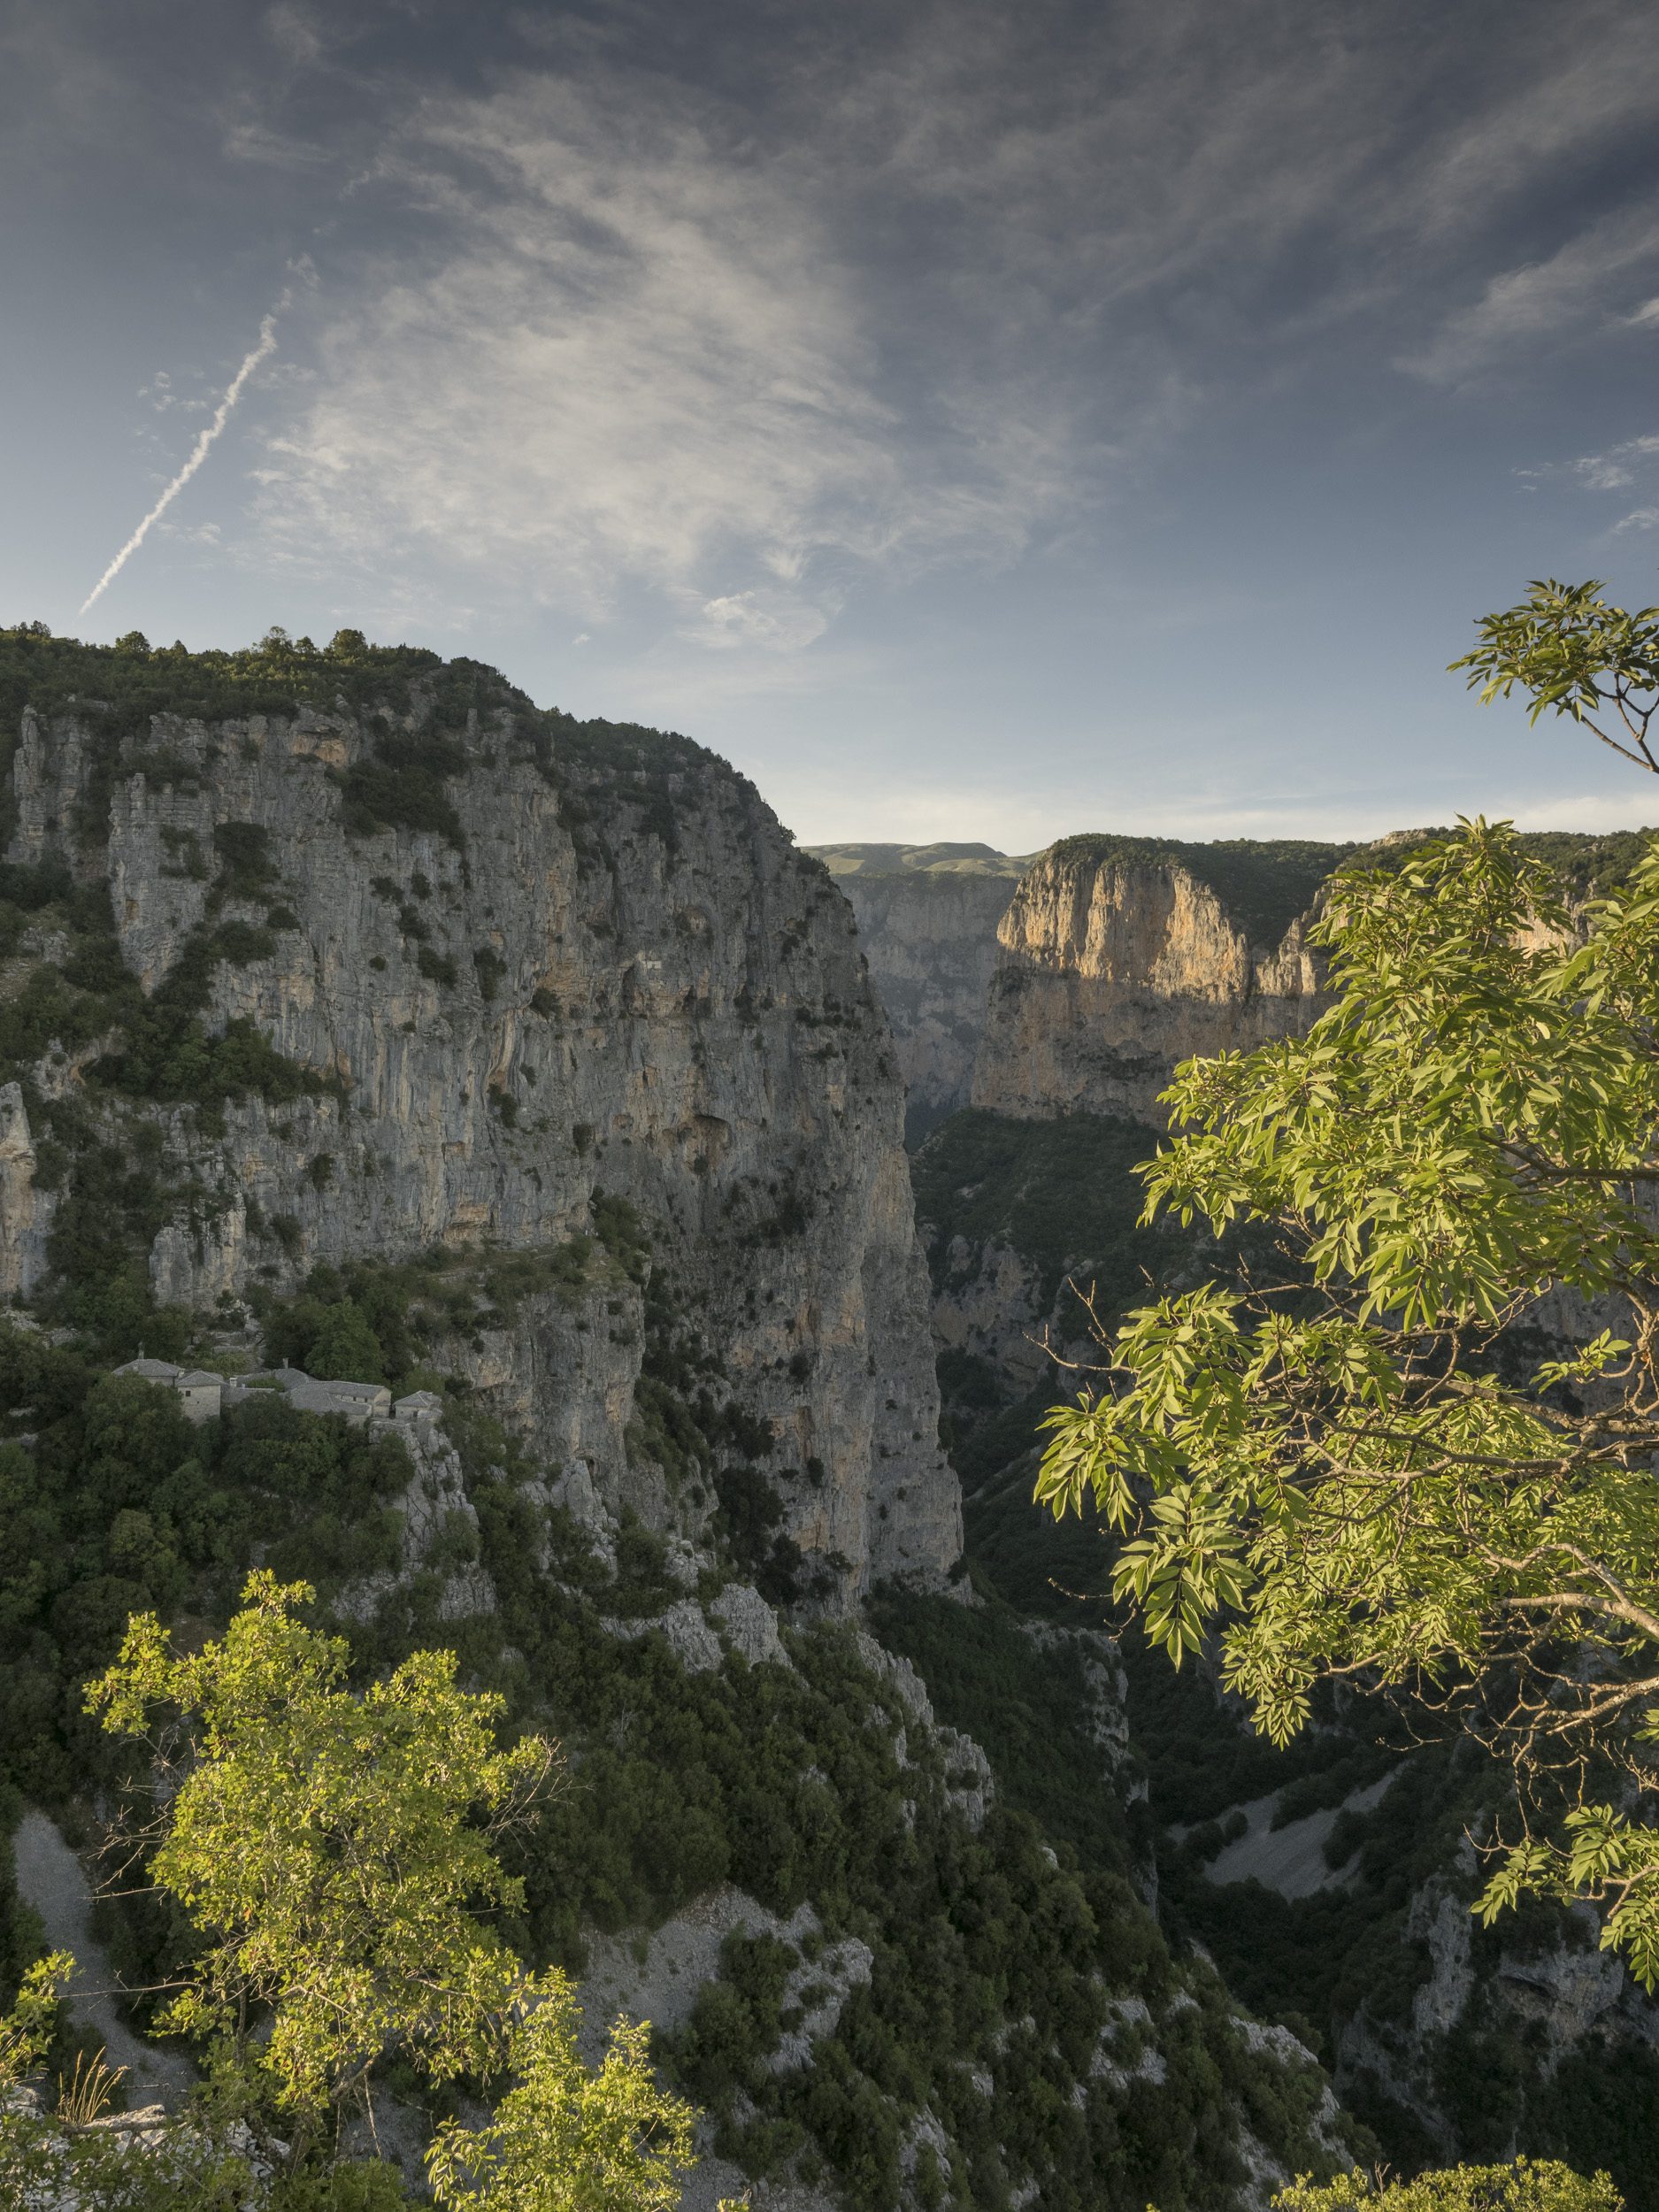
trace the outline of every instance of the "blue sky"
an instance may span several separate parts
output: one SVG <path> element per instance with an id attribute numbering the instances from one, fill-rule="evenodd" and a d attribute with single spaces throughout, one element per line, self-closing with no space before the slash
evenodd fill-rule
<path id="1" fill-rule="evenodd" d="M 1210 834 L 1366 834 L 1478 810 L 1586 828 L 1659 818 L 1644 782 L 1563 727 L 1529 731 L 1518 709 L 1479 710 L 1444 672 L 1480 611 L 1517 597 L 1531 575 L 1604 576 L 1624 603 L 1659 600 L 1659 73 L 1648 11 L 1619 0 L 1129 0 L 1112 5 L 653 1 L 572 8 L 442 0 L 12 0 L 0 19 L 0 279 L 7 304 L 0 383 L 8 526 L 0 538 L 0 618 L 211 645 L 350 626 L 491 660 L 545 703 L 682 729 L 739 763 L 803 839 L 977 837 L 1018 850 L 1085 827 Z M 199 470 L 82 620 L 76 610 L 190 451 L 271 315 L 275 337 Z"/>

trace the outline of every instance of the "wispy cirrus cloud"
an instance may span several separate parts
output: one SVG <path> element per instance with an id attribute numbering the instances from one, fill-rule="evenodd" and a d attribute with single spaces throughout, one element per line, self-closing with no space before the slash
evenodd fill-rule
<path id="1" fill-rule="evenodd" d="M 1623 488 L 1633 483 L 1640 471 L 1659 463 L 1659 434 L 1648 434 L 1624 442 L 1602 452 L 1581 457 L 1574 465 L 1575 472 L 1588 491 L 1607 491 Z"/>
<path id="2" fill-rule="evenodd" d="M 1131 0 L 1110 12 L 1044 0 L 1020 11 L 963 0 L 806 19 L 757 8 L 756 37 L 652 1 L 603 21 L 436 0 L 331 12 L 308 0 L 281 0 L 250 15 L 203 111 L 216 129 L 225 188 L 303 220 L 322 268 L 294 345 L 307 378 L 270 396 L 255 500 L 236 557 L 342 599 L 454 624 L 478 604 L 559 609 L 575 629 L 649 603 L 659 641 L 724 661 L 807 651 L 869 594 L 951 565 L 999 567 L 1062 545 L 1083 560 L 1109 528 L 1118 491 L 1204 422 L 1271 393 L 1404 375 L 1432 394 L 1512 374 L 1589 332 L 1638 348 L 1659 316 L 1659 201 L 1645 188 L 1578 190 L 1597 149 L 1654 106 L 1629 58 L 1630 0 L 1582 0 L 1570 25 L 1546 6 L 1509 12 L 1503 41 L 1410 0 L 1390 26 L 1337 22 L 1317 7 L 1217 12 L 1202 0 Z M 68 50 L 63 22 L 91 22 L 92 0 L 21 0 L 44 54 Z M 1479 98 L 1443 96 L 1472 50 L 1482 58 Z"/>
<path id="3" fill-rule="evenodd" d="M 1659 206 L 1640 208 L 1586 227 L 1547 257 L 1504 269 L 1486 280 L 1477 298 L 1451 312 L 1426 342 L 1398 356 L 1401 367 L 1432 384 L 1464 384 L 1495 373 L 1523 371 L 1535 363 L 1540 350 L 1592 335 L 1611 321 L 1645 326 L 1643 316 L 1622 311 L 1632 293 L 1659 270 Z"/>
<path id="4" fill-rule="evenodd" d="M 1550 480 L 1574 482 L 1587 495 L 1628 495 L 1640 486 L 1647 488 L 1648 500 L 1628 510 L 1607 528 L 1608 539 L 1646 533 L 1659 525 L 1659 506 L 1651 503 L 1659 481 L 1659 434 L 1643 434 L 1615 443 L 1601 450 L 1581 456 L 1570 465 L 1555 465 L 1516 472 L 1530 489 Z"/>
<path id="5" fill-rule="evenodd" d="M 937 7 L 790 52 L 758 107 L 641 62 L 618 34 L 538 27 L 547 61 L 496 75 L 483 92 L 393 102 L 343 203 L 353 239 L 320 305 L 316 383 L 270 446 L 255 511 L 256 557 L 467 594 L 492 591 L 601 621 L 639 588 L 661 597 L 663 634 L 701 646 L 787 652 L 815 643 L 864 583 L 911 577 L 941 562 L 1006 563 L 1054 532 L 1096 523 L 1116 478 L 1217 402 L 1288 377 L 1369 326 L 1393 327 L 1398 366 L 1429 386 L 1477 382 L 1594 325 L 1640 322 L 1659 264 L 1659 206 L 1639 202 L 1555 227 L 1550 250 L 1517 257 L 1511 219 L 1552 164 L 1571 167 L 1608 128 L 1647 104 L 1613 0 L 1586 0 L 1566 48 L 1546 14 L 1516 27 L 1478 110 L 1431 102 L 1445 58 L 1432 43 L 1308 35 L 1305 22 L 1232 19 L 1188 0 L 1114 11 L 1110 22 L 1037 0 L 1038 23 L 975 5 Z M 315 14 L 289 5 L 266 19 L 287 61 L 332 66 Z M 300 166 L 316 149 L 243 117 L 238 156 Z"/>
<path id="6" fill-rule="evenodd" d="M 837 594 L 826 565 L 922 564 L 945 550 L 1015 548 L 1052 490 L 1022 440 L 944 425 L 940 451 L 919 454 L 878 383 L 877 339 L 799 165 L 720 144 L 685 104 L 645 98 L 639 84 L 534 75 L 483 100 L 430 104 L 391 138 L 362 189 L 421 208 L 428 242 L 413 263 L 368 258 L 351 301 L 337 303 L 319 331 L 317 388 L 271 447 L 256 513 L 265 543 L 294 561 L 321 557 L 375 565 L 411 552 L 445 566 L 512 574 L 520 590 L 598 618 L 630 580 L 701 609 L 695 626 L 707 640 L 802 645 L 820 633 Z"/>

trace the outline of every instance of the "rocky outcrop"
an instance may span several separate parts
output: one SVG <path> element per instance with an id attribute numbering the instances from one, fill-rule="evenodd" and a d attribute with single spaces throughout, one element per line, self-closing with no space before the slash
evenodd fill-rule
<path id="1" fill-rule="evenodd" d="M 1046 1333 L 1063 1342 L 1075 1332 L 1075 1296 L 1067 1287 L 1054 1300 L 1045 1300 L 1036 1265 L 1005 1242 L 995 1241 L 974 1248 L 960 1234 L 946 1244 L 939 1268 L 933 1307 L 934 1339 L 941 1350 L 964 1354 L 990 1367 L 1005 1393 L 1018 1397 L 1055 1372 L 1043 1346 Z"/>
<path id="2" fill-rule="evenodd" d="M 898 1062 L 907 1089 L 907 1140 L 914 1145 L 935 1123 L 968 1102 L 997 952 L 997 929 L 1015 889 L 1014 877 L 916 870 L 900 873 L 849 873 L 836 879 L 854 911 L 872 975 L 893 1027 Z"/>
<path id="3" fill-rule="evenodd" d="M 1307 914 L 1282 915 L 1263 905 L 1270 937 L 1255 917 L 1242 918 L 1217 887 L 1177 857 L 1121 857 L 1110 841 L 1079 839 L 1051 849 L 1024 877 L 998 928 L 998 949 L 972 1083 L 974 1105 L 1026 1118 L 1081 1111 L 1133 1116 L 1156 1125 L 1163 1119 L 1156 1098 L 1179 1061 L 1194 1055 L 1252 1048 L 1271 1038 L 1305 1032 L 1322 1009 L 1320 964 L 1307 939 Z"/>
<path id="4" fill-rule="evenodd" d="M 956 1479 L 941 1455 L 924 1275 L 902 1145 L 902 1092 L 885 1017 L 864 971 L 845 901 L 743 780 L 700 748 L 537 715 L 502 685 L 461 715 L 434 704 L 436 681 L 415 682 L 404 698 L 328 712 L 304 706 L 230 721 L 147 714 L 111 735 L 108 715 L 27 712 L 14 761 L 12 859 L 68 862 L 81 883 L 108 882 L 121 961 L 151 994 L 219 933 L 203 1017 L 211 1034 L 242 1022 L 321 1083 L 313 1094 L 277 1102 L 253 1094 L 212 1116 L 156 1102 L 135 1113 L 159 1138 L 166 1187 L 177 1195 L 149 1254 L 158 1299 L 211 1308 L 255 1282 L 296 1286 L 317 1263 L 434 1246 L 540 1250 L 592 1229 L 595 1201 L 622 1197 L 637 1209 L 651 1240 L 651 1269 L 696 1316 L 734 1402 L 768 1426 L 788 1529 L 843 1598 L 895 1573 L 937 1578 L 959 1548 Z M 660 1517 L 692 1528 L 712 1501 L 671 1497 L 660 1475 L 621 1498 L 643 1348 L 637 1286 L 589 1299 L 581 1311 L 527 1300 L 511 1332 L 480 1335 L 470 1355 L 490 1393 L 557 1477 L 573 1461 L 613 1507 L 653 1497 Z M 0 1209 L 12 1286 L 27 1287 L 47 1202 L 31 1194 L 30 1140 L 19 1098 L 0 1128 Z M 396 791 L 398 761 L 430 796 L 422 812 Z"/>
<path id="5" fill-rule="evenodd" d="M 46 1237 L 53 1205 L 49 1194 L 35 1187 L 37 1163 L 26 1103 L 19 1082 L 0 1083 L 0 1298 L 27 1296 L 40 1281 L 46 1269 Z"/>

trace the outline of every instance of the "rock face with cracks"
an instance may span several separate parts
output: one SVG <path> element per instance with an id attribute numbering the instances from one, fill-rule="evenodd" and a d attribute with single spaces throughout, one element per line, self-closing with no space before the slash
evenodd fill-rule
<path id="1" fill-rule="evenodd" d="M 1023 879 L 998 928 L 998 950 L 972 1087 L 974 1105 L 1026 1118 L 1074 1112 L 1126 1115 L 1162 1125 L 1157 1097 L 1179 1061 L 1304 1033 L 1323 1009 L 1321 965 L 1308 942 L 1306 913 L 1279 924 L 1271 942 L 1262 942 L 1211 885 L 1176 860 L 1131 860 L 1061 846 L 1042 856 Z"/>
<path id="2" fill-rule="evenodd" d="M 842 1603 L 885 1576 L 941 1579 L 960 1550 L 959 1494 L 937 1441 L 937 1394 L 902 1133 L 903 1095 L 888 1027 L 866 977 L 847 903 L 740 775 L 688 741 L 537 716 L 524 702 L 447 714 L 419 680 L 394 703 L 207 721 L 148 713 L 112 730 L 108 710 L 26 711 L 12 762 L 14 864 L 65 863 L 81 885 L 107 884 L 121 960 L 151 994 L 217 929 L 244 924 L 236 955 L 215 959 L 202 1018 L 210 1036 L 242 1021 L 327 1087 L 279 1107 L 250 1094 L 211 1118 L 164 1101 L 126 1110 L 157 1134 L 173 1205 L 147 1253 L 157 1299 L 210 1309 L 260 1281 L 282 1291 L 317 1264 L 446 1247 L 539 1251 L 591 1229 L 595 1198 L 626 1198 L 649 1227 L 653 1255 L 718 1350 L 731 1395 L 772 1434 L 764 1468 L 820 1586 Z M 466 1351 L 480 1401 L 509 1417 L 556 1475 L 695 1534 L 695 1508 L 637 1471 L 626 1445 L 641 1364 L 637 1311 L 582 1327 L 542 1295 Z M 10 1085 L 0 1097 L 1 1288 L 31 1290 L 44 1274 L 54 1195 L 35 1186 L 27 1105 Z M 106 1120 L 111 1110 L 72 1054 L 53 1054 L 34 1072 L 43 1096 L 69 1087 Z M 396 762 L 414 759 L 440 798 L 420 818 L 396 794 Z"/>
<path id="3" fill-rule="evenodd" d="M 909 1132 L 912 1143 L 941 1118 L 969 1102 L 975 1062 L 984 1032 L 987 999 L 998 955 L 997 930 L 1016 887 L 1010 877 L 950 872 L 849 874 L 838 879 L 857 921 L 872 978 L 893 1026 L 900 1070 L 907 1088 Z"/>

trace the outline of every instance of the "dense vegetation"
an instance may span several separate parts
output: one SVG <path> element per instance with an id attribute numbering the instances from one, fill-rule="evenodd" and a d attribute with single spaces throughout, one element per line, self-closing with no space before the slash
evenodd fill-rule
<path id="1" fill-rule="evenodd" d="M 1122 2203 L 1138 2212 L 1149 2188 L 1171 2207 L 1204 2202 L 1233 2170 L 1226 2128 L 1203 2115 L 1223 2080 L 1269 2140 L 1300 2139 L 1307 2105 L 1299 2107 L 1281 2068 L 1254 2057 L 1231 2023 L 1218 1984 L 1189 2018 L 1167 1955 L 1118 1864 L 1064 1850 L 1056 1864 L 1028 1812 L 999 1803 L 976 1833 L 950 1795 L 952 1776 L 847 1629 L 826 1625 L 787 1635 L 791 1668 L 686 1672 L 654 1633 L 635 1642 L 598 1632 L 596 1614 L 640 1615 L 672 1595 L 659 1543 L 635 1530 L 618 1568 L 634 1586 L 606 1586 L 573 1533 L 556 1527 L 547 1572 L 535 1568 L 534 1511 L 507 1474 L 473 1486 L 485 1559 L 501 1598 L 501 1630 L 520 1658 L 507 1680 L 528 1717 L 549 1683 L 557 1733 L 580 1749 L 577 1791 L 554 1805 L 528 1855 L 529 1924 L 537 1948 L 574 1964 L 583 1929 L 649 1926 L 724 1880 L 784 1918 L 809 1901 L 825 1943 L 856 1936 L 873 1955 L 870 1984 L 849 1995 L 810 2069 L 774 2074 L 764 2062 L 781 2026 L 787 1976 L 812 1961 L 736 1944 L 687 2029 L 664 2046 L 675 2074 L 721 2121 L 721 2140 L 751 2170 L 822 2175 L 871 2208 L 893 2203 L 906 2159 L 906 2115 L 931 2111 L 958 2146 L 960 2170 L 939 2181 L 972 2201 L 995 2201 L 1022 2166 L 1056 2204 Z M 1110 2018 L 1110 1993 L 1139 1994 L 1157 2019 L 1170 2071 L 1129 2102 L 1106 2084 L 1080 2113 L 1065 2100 L 1084 2054 Z M 1007 2040 L 1000 2024 L 1028 2016 L 1024 2036 Z"/>
<path id="2" fill-rule="evenodd" d="M 1092 1296 L 1099 1319 L 1110 1324 L 1157 1289 L 1188 1284 L 1233 1269 L 1240 1240 L 1164 1222 L 1145 1227 L 1139 1219 L 1144 1194 L 1133 1171 L 1149 1148 L 1146 1126 L 1124 1118 L 1074 1113 L 1055 1120 L 1015 1119 L 979 1109 L 964 1109 L 943 1121 L 910 1160 L 918 1216 L 936 1295 L 970 1286 L 987 1256 L 1004 1247 L 1025 1263 L 1038 1326 L 1048 1323 L 1057 1349 L 1093 1357 L 1084 1298 Z M 982 1353 L 952 1347 L 939 1360 L 945 1439 L 954 1463 L 970 1488 L 994 1477 L 1040 1442 L 1041 1424 L 1054 1394 L 1048 1370 L 1030 1386 L 1017 1386 Z M 1096 1568 L 1079 1566 L 1085 1582 Z"/>
<path id="3" fill-rule="evenodd" d="M 1371 1813 L 1342 1813 L 1329 1842 L 1330 1864 L 1347 1869 L 1346 1886 L 1293 1902 L 1262 1886 L 1217 1887 L 1207 1873 L 1232 1808 L 1276 1792 L 1283 1819 L 1335 1806 L 1401 1749 L 1390 1715 L 1351 1699 L 1317 1707 L 1317 1724 L 1281 1751 L 1248 1731 L 1237 1701 L 1219 1700 L 1208 1671 L 1173 1673 L 1133 1627 L 1121 1633 L 1133 1733 L 1148 1771 L 1165 1924 L 1173 1938 L 1198 1937 L 1245 2002 L 1292 2027 L 1331 2062 L 1349 2024 L 1360 2019 L 1439 2107 L 1471 2154 L 1498 2154 L 1515 2139 L 1587 2166 L 1609 2162 L 1637 2207 L 1657 2202 L 1659 2067 L 1623 2032 L 1589 2038 L 1557 2064 L 1524 2014 L 1502 1996 L 1515 1973 L 1570 1971 L 1585 1932 L 1546 1906 L 1473 1937 L 1474 1993 L 1455 2030 L 1417 2048 L 1411 2005 L 1433 1970 L 1416 1900 L 1445 1894 L 1465 1910 L 1479 1883 L 1457 1869 L 1463 1829 L 1489 1824 L 1502 1792 L 1474 1748 L 1421 1751 Z M 1131 1164 L 1154 1147 L 1145 1129 L 1071 1118 L 1041 1125 L 964 1113 L 942 1126 L 913 1165 L 938 1287 L 949 1291 L 964 1270 L 972 1277 L 986 1248 L 1002 1242 L 1025 1260 L 1044 1298 L 1069 1271 L 1099 1284 L 1107 1325 L 1153 1295 L 1231 1274 L 1204 1222 L 1136 1225 L 1143 1192 Z M 971 1571 L 980 1592 L 1031 1616 L 1091 1628 L 1124 1620 L 1110 1593 L 1111 1551 L 1092 1497 L 1082 1518 L 1058 1523 L 1031 1503 L 1031 1445 L 1042 1390 L 1022 1395 L 985 1359 L 949 1351 L 940 1361 L 952 1456 L 964 1475 Z M 1011 1645 L 972 1702 L 938 1689 L 964 1671 L 893 1624 L 885 1631 L 923 1663 L 948 1717 L 994 1741 L 999 1709 L 1020 1709 L 1033 1736 L 1068 1742 L 1065 1725 L 1028 1686 L 1033 1655 Z M 1343 2093 L 1408 2167 L 1432 2156 L 1438 2141 L 1383 2078 L 1349 2065 Z M 1614 879 L 1632 860 L 1624 840 L 1560 840 L 1571 892 Z M 1197 1831 L 1182 1845 L 1167 1836 L 1171 1824 Z M 1518 841 L 1528 862 L 1540 840 Z"/>
<path id="4" fill-rule="evenodd" d="M 565 1743 L 572 1776 L 514 1858 L 526 1895 L 509 1932 L 528 1959 L 580 1968 L 586 1929 L 647 1929 L 719 1882 L 733 1881 L 784 1918 L 810 1901 L 823 1944 L 856 1936 L 873 1958 L 805 2072 L 772 2074 L 766 2055 L 787 2024 L 776 1955 L 735 1945 L 687 2030 L 661 2046 L 672 2075 L 717 2114 L 723 2142 L 752 2170 L 817 2174 L 872 2212 L 894 2205 L 913 2150 L 929 2192 L 932 2151 L 910 2134 L 912 2116 L 931 2111 L 957 2147 L 936 2188 L 989 2205 L 1029 2170 L 1056 2205 L 1205 2207 L 1239 2171 L 1231 2131 L 1240 2114 L 1291 2164 L 1310 2162 L 1305 2118 L 1319 2088 L 1248 2047 L 1218 1981 L 1179 1973 L 1121 1869 L 1075 1817 L 1056 1861 L 1023 1785 L 975 1831 L 952 1795 L 953 1776 L 845 1627 L 789 1632 L 790 1663 L 690 1674 L 657 1632 L 620 1636 L 606 1622 L 649 1622 L 678 1596 L 661 1539 L 625 1520 L 611 1567 L 526 1486 L 532 1471 L 509 1440 L 452 1398 L 474 1520 L 438 1533 L 424 1565 L 343 1619 L 357 1678 L 395 1666 L 411 1650 L 456 1644 L 470 1678 L 502 1691 L 514 1729 L 548 1728 Z M 278 1574 L 317 1581 L 326 1600 L 343 1598 L 400 1557 L 401 1450 L 272 1402 L 193 1430 L 163 1393 L 98 1373 L 86 1357 L 16 1330 L 6 1342 L 7 1402 L 36 1440 L 5 1451 L 28 1542 L 4 1601 L 12 1634 L 4 1733 L 27 1792 L 76 1823 L 76 1788 L 109 1771 L 109 1756 L 79 1713 L 78 1682 L 109 1659 L 133 1610 L 221 1620 L 256 1545 Z M 316 1278 L 296 1300 L 266 1302 L 267 1343 L 313 1351 L 320 1337 L 368 1328 L 388 1368 L 431 1345 L 412 1324 L 461 1292 L 476 1316 L 486 1263 L 419 1263 Z M 180 1952 L 177 1917 L 142 1903 L 102 1908 L 114 1953 L 137 1983 L 157 1979 Z M 644 1274 L 642 1230 L 614 1207 L 603 1223 L 622 1262 L 597 1238 L 580 1271 L 558 1261 L 526 1286 L 604 1304 L 603 1263 Z M 664 1283 L 648 1317 L 648 1365 L 694 1385 L 685 1321 Z M 476 1557 L 490 1572 L 500 1611 L 443 1619 L 447 1578 Z M 1103 2032 L 1133 2079 L 1098 2078 L 1080 2108 L 1068 2100 Z M 1161 2082 L 1135 2066 L 1148 2034 L 1168 2064 Z M 1111 2025 L 1129 1998 L 1147 2006 L 1151 2026 Z M 974 1617 L 944 1607 L 934 1635 Z M 726 1525 L 735 1556 L 749 1521 Z"/>
<path id="5" fill-rule="evenodd" d="M 1019 1120 L 971 1107 L 949 1117 L 915 1155 L 910 1166 L 918 1219 L 926 1236 L 936 1289 L 953 1281 L 952 1244 L 960 1237 L 976 1260 L 985 1245 L 1002 1242 L 1034 1264 L 1039 1298 L 1047 1309 L 1069 1273 L 1082 1269 L 1114 1313 L 1141 1293 L 1170 1256 L 1171 1239 L 1137 1225 L 1143 1197 L 1131 1171 L 1147 1154 L 1148 1137 L 1144 1125 L 1125 1118 L 1076 1114 L 1052 1120 Z"/>
<path id="6" fill-rule="evenodd" d="M 1109 1532 L 1091 1507 L 1058 1523 L 1032 1500 L 1036 1410 L 1052 1389 L 1005 1402 L 984 1363 L 965 1402 L 960 1355 L 941 1362 L 956 1463 L 964 1470 L 969 1571 L 984 1601 L 965 1647 L 929 1639 L 927 1603 L 884 1609 L 880 1633 L 922 1668 L 942 1717 L 986 1742 L 1009 1798 L 1071 1835 L 1100 1820 L 1094 1852 L 1156 1851 L 1161 1921 L 1172 1945 L 1201 1940 L 1232 1991 L 1261 2016 L 1283 2022 L 1332 2065 L 1346 2028 L 1358 2019 L 1386 2047 L 1411 2035 L 1412 2002 L 1433 1971 L 1426 1935 L 1411 1925 L 1413 1900 L 1433 1884 L 1466 1910 L 1479 1881 L 1456 1869 L 1464 1828 L 1490 1819 L 1496 1780 L 1475 1747 L 1410 1749 L 1390 1713 L 1352 1699 L 1320 1706 L 1318 1724 L 1280 1749 L 1250 1731 L 1239 1702 L 1219 1698 L 1208 1670 L 1173 1671 L 1112 1603 Z M 1635 2212 L 1659 2207 L 1659 2063 L 1635 2041 L 1592 2037 L 1557 2066 L 1525 2016 L 1502 2001 L 1502 1962 L 1572 1960 L 1585 1932 L 1545 1906 L 1509 1927 L 1472 1931 L 1475 1993 L 1459 2026 L 1409 2060 L 1416 2078 L 1432 2084 L 1468 2156 L 1500 2156 L 1514 2139 L 1586 2170 L 1609 2166 Z M 1326 1858 L 1348 1872 L 1346 1886 L 1291 1902 L 1256 1882 L 1217 1887 L 1208 1872 L 1232 1808 L 1276 1793 L 1284 1821 L 1340 1805 L 1350 1792 L 1402 1757 L 1410 1763 L 1371 1813 L 1339 1815 Z M 1096 1801 L 1109 1794 L 1081 1752 L 1088 1708 L 1077 1691 L 1077 1656 L 1039 1651 L 1019 1628 L 1032 1619 L 1115 1634 L 1126 1676 L 1131 1742 L 1149 1796 L 1127 1826 Z M 1374 2131 L 1394 2165 L 1410 2172 L 1444 2147 L 1383 2078 L 1349 2067 L 1341 2078 L 1344 2101 Z M 1125 1171 L 1117 1202 L 1132 1215 L 1141 1187 Z M 1063 1209 L 1065 1187 L 1056 1184 L 1045 1203 Z"/>

